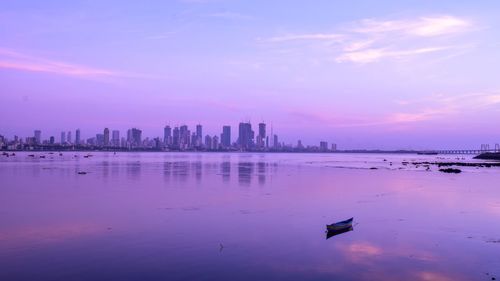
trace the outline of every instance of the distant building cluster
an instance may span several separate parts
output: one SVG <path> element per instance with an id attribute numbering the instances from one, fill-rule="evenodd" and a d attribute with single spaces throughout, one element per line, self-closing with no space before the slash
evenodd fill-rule
<path id="1" fill-rule="evenodd" d="M 318 146 L 304 146 L 299 139 L 296 146 L 279 141 L 278 136 L 271 131 L 269 135 L 265 122 L 258 124 L 257 132 L 254 131 L 250 122 L 240 122 L 238 128 L 237 140 L 233 141 L 231 126 L 223 125 L 220 135 L 203 135 L 203 125 L 197 125 L 193 131 L 186 125 L 172 127 L 168 125 L 164 127 L 162 137 L 144 138 L 140 129 L 134 128 L 128 129 L 125 135 L 121 135 L 119 130 L 112 130 L 105 128 L 101 133 L 97 133 L 95 136 L 82 140 L 80 128 L 74 131 L 74 139 L 72 131 L 62 131 L 58 140 L 53 136 L 43 139 L 41 130 L 35 130 L 33 136 L 22 139 L 15 135 L 11 141 L 0 135 L 0 148 L 4 150 L 124 150 L 186 151 L 222 151 L 301 152 L 328 152 L 337 150 L 336 144 L 332 144 L 330 148 L 327 142 L 321 141 Z"/>

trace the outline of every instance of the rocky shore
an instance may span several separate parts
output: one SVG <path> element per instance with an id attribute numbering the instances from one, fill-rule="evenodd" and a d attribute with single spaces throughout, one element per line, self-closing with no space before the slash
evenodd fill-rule
<path id="1" fill-rule="evenodd" d="M 475 158 L 475 159 L 492 160 L 500 160 L 500 152 L 495 152 L 497 153 L 483 153 L 473 158 Z"/>

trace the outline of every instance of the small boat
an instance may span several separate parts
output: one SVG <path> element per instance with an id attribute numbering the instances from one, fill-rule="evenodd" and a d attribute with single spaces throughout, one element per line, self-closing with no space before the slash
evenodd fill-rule
<path id="1" fill-rule="evenodd" d="M 328 225 L 326 225 L 327 231 L 339 231 L 346 230 L 350 228 L 352 228 L 353 220 L 353 218 L 350 218 L 350 219 L 335 223 Z"/>
<path id="2" fill-rule="evenodd" d="M 333 231 L 327 231 L 326 234 L 326 239 L 328 239 L 334 236 L 335 236 L 351 231 L 353 231 L 353 227 L 351 225 L 351 227 L 339 230 Z"/>

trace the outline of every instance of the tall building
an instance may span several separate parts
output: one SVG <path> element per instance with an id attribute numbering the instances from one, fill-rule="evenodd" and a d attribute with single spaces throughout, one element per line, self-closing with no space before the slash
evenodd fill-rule
<path id="1" fill-rule="evenodd" d="M 53 136 L 51 136 L 49 140 L 49 142 L 52 146 L 55 142 L 55 137 Z"/>
<path id="2" fill-rule="evenodd" d="M 203 139 L 202 132 L 202 126 L 203 125 L 199 124 L 197 125 L 196 126 L 196 139 L 195 137 L 196 142 L 193 142 L 192 145 L 198 147 L 200 147 L 202 144 L 202 137 Z"/>
<path id="3" fill-rule="evenodd" d="M 273 137 L 273 146 L 274 148 L 278 148 L 279 146 L 278 137 L 279 136 L 275 135 Z"/>
<path id="4" fill-rule="evenodd" d="M 205 138 L 205 145 L 206 149 L 210 150 L 212 147 L 212 138 L 208 135 L 206 135 Z"/>
<path id="5" fill-rule="evenodd" d="M 212 139 L 212 149 L 215 150 L 219 149 L 219 137 L 217 136 L 213 136 Z"/>
<path id="6" fill-rule="evenodd" d="M 71 144 L 72 142 L 72 136 L 71 131 L 68 131 L 67 134 L 67 142 Z"/>
<path id="7" fill-rule="evenodd" d="M 100 147 L 104 146 L 104 134 L 96 134 L 96 144 L 99 148 Z"/>
<path id="8" fill-rule="evenodd" d="M 259 133 L 257 139 L 257 145 L 259 148 L 263 148 L 265 147 L 266 131 L 266 124 L 264 123 L 259 123 L 258 128 L 259 126 Z"/>
<path id="9" fill-rule="evenodd" d="M 328 151 L 328 143 L 325 141 L 321 141 L 320 144 L 320 150 L 326 152 L 324 151 Z"/>
<path id="10" fill-rule="evenodd" d="M 174 127 L 173 132 L 173 147 L 178 148 L 179 148 L 180 142 L 180 131 L 178 127 Z"/>
<path id="11" fill-rule="evenodd" d="M 226 125 L 227 126 L 223 126 L 222 130 L 221 139 L 221 145 L 226 148 L 231 146 L 231 127 Z"/>
<path id="12" fill-rule="evenodd" d="M 80 129 L 77 129 L 75 135 L 75 143 L 78 145 L 82 144 L 81 143 Z"/>
<path id="13" fill-rule="evenodd" d="M 113 130 L 112 133 L 112 146 L 116 147 L 120 147 L 120 134 L 119 130 Z"/>
<path id="14" fill-rule="evenodd" d="M 66 142 L 66 134 L 65 132 L 61 132 L 61 136 L 60 141 L 61 145 L 64 145 Z"/>
<path id="15" fill-rule="evenodd" d="M 34 136 L 36 144 L 39 144 L 37 145 L 41 144 L 41 130 L 35 130 L 34 132 Z"/>
<path id="16" fill-rule="evenodd" d="M 103 145 L 105 146 L 109 146 L 110 144 L 110 132 L 108 128 L 105 128 L 103 134 Z"/>
<path id="17" fill-rule="evenodd" d="M 200 138 L 202 138 L 202 125 L 198 124 L 197 126 L 196 124 L 196 136 Z"/>
<path id="18" fill-rule="evenodd" d="M 239 148 L 244 150 L 247 149 L 251 148 L 253 146 L 254 132 L 252 131 L 251 124 L 249 123 L 243 123 L 243 122 L 239 124 L 239 135 L 238 142 Z"/>
<path id="19" fill-rule="evenodd" d="M 132 128 L 132 137 L 133 145 L 137 147 L 141 147 L 142 145 L 142 131 L 138 129 L 134 128 Z"/>
<path id="20" fill-rule="evenodd" d="M 187 125 L 183 125 L 179 127 L 180 133 L 179 145 L 181 149 L 184 149 L 188 147 L 190 142 L 190 133 Z"/>
<path id="21" fill-rule="evenodd" d="M 129 147 L 141 147 L 142 145 L 142 131 L 138 129 L 134 128 L 127 130 L 127 142 Z"/>
<path id="22" fill-rule="evenodd" d="M 172 145 L 172 130 L 170 126 L 165 126 L 164 129 L 164 135 L 163 142 L 164 140 L 164 145 L 168 146 Z"/>

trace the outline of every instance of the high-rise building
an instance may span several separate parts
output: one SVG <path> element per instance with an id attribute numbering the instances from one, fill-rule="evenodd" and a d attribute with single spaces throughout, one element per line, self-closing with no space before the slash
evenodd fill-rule
<path id="1" fill-rule="evenodd" d="M 119 130 L 113 130 L 112 133 L 112 146 L 116 147 L 120 147 L 120 134 Z"/>
<path id="2" fill-rule="evenodd" d="M 110 144 L 110 132 L 108 128 L 105 128 L 103 134 L 103 145 L 105 146 L 109 146 Z"/>
<path id="3" fill-rule="evenodd" d="M 173 147 L 178 148 L 179 148 L 180 142 L 180 131 L 178 127 L 174 127 L 173 132 Z"/>
<path id="4" fill-rule="evenodd" d="M 208 135 L 206 135 L 205 138 L 205 148 L 209 150 L 212 148 L 212 138 Z"/>
<path id="5" fill-rule="evenodd" d="M 164 140 L 164 145 L 169 146 L 172 144 L 172 130 L 170 126 L 165 126 L 164 129 L 164 137 L 163 142 Z"/>
<path id="6" fill-rule="evenodd" d="M 221 139 L 221 145 L 226 148 L 231 146 L 231 127 L 226 125 L 227 126 L 223 126 L 222 130 Z"/>
<path id="7" fill-rule="evenodd" d="M 251 124 L 249 123 L 243 123 L 243 122 L 239 124 L 239 135 L 238 142 L 239 148 L 244 150 L 247 149 L 251 148 L 253 146 L 254 132 L 252 131 Z"/>
<path id="8" fill-rule="evenodd" d="M 61 136 L 60 141 L 61 145 L 64 145 L 66 142 L 66 134 L 65 132 L 61 132 Z"/>
<path id="9" fill-rule="evenodd" d="M 35 130 L 34 132 L 34 136 L 36 144 L 39 144 L 37 145 L 41 144 L 41 130 Z"/>
<path id="10" fill-rule="evenodd" d="M 181 149 L 184 149 L 188 147 L 190 142 L 190 133 L 187 125 L 183 125 L 179 127 L 180 133 L 179 145 Z"/>
<path id="11" fill-rule="evenodd" d="M 71 144 L 72 142 L 72 136 L 71 131 L 68 131 L 67 134 L 67 142 Z"/>
<path id="12" fill-rule="evenodd" d="M 219 137 L 217 136 L 213 136 L 212 139 L 212 149 L 215 150 L 219 149 Z"/>
<path id="13" fill-rule="evenodd" d="M 130 147 L 141 147 L 142 145 L 142 131 L 138 129 L 134 128 L 127 130 L 127 146 Z"/>
<path id="14" fill-rule="evenodd" d="M 75 141 L 76 145 L 80 145 L 81 143 L 80 129 L 77 129 L 75 135 Z"/>
<path id="15" fill-rule="evenodd" d="M 96 145 L 100 147 L 104 146 L 104 134 L 96 134 Z"/>
<path id="16" fill-rule="evenodd" d="M 133 146 L 140 147 L 142 146 L 142 131 L 138 129 L 134 128 L 131 129 L 132 133 L 132 140 Z"/>
<path id="17" fill-rule="evenodd" d="M 257 145 L 259 148 L 263 148 L 265 147 L 266 131 L 266 124 L 264 123 L 259 123 L 258 128 L 259 126 L 259 133 L 257 139 Z"/>
<path id="18" fill-rule="evenodd" d="M 279 146 L 278 137 L 279 136 L 275 135 L 273 137 L 273 146 L 274 148 L 278 148 Z"/>
<path id="19" fill-rule="evenodd" d="M 49 142 L 52 146 L 55 142 L 55 137 L 53 136 L 51 136 L 49 140 Z"/>
<path id="20" fill-rule="evenodd" d="M 327 151 L 328 151 L 328 143 L 325 141 L 321 141 L 320 144 L 320 150 L 324 152 Z"/>
<path id="21" fill-rule="evenodd" d="M 197 126 L 196 124 L 196 136 L 200 138 L 202 138 L 202 125 L 198 124 Z"/>
<path id="22" fill-rule="evenodd" d="M 196 126 L 196 135 L 195 142 L 192 142 L 192 146 L 199 147 L 202 145 L 202 137 L 203 139 L 202 132 L 202 126 L 203 125 L 199 124 L 197 125 Z"/>

